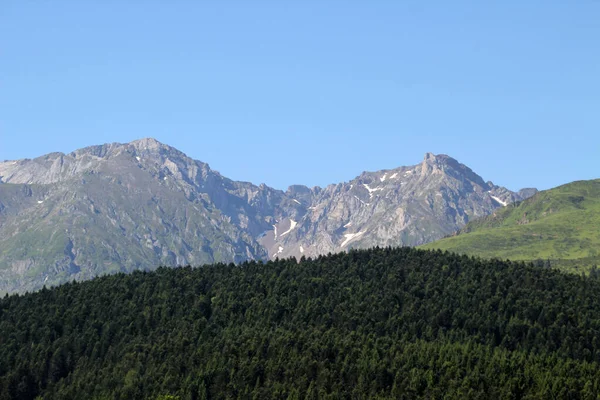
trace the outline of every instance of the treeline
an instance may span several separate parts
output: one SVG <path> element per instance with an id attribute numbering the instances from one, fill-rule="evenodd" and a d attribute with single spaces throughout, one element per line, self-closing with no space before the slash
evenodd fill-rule
<path id="1" fill-rule="evenodd" d="M 290 259 L 271 262 L 189 267 L 109 276 L 82 283 L 72 283 L 31 294 L 6 297 L 0 301 L 0 399 L 211 399 L 237 398 L 274 399 L 411 399 L 415 398 L 480 399 L 545 399 L 549 398 L 598 399 L 600 394 L 600 281 L 518 263 L 496 260 L 489 261 L 437 251 L 424 251 L 407 248 L 378 248 L 301 260 Z"/>

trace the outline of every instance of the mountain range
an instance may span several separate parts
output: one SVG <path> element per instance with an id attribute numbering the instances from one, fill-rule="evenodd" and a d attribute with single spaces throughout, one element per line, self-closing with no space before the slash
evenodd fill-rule
<path id="1" fill-rule="evenodd" d="M 427 153 L 420 164 L 373 172 L 364 172 L 350 181 L 321 187 L 291 186 L 285 191 L 226 178 L 203 162 L 191 159 L 182 152 L 148 137 L 125 144 L 116 143 L 87 147 L 68 154 L 52 153 L 37 158 L 0 162 L 0 293 L 33 290 L 75 279 L 84 280 L 102 274 L 168 266 L 296 257 L 309 257 L 356 248 L 379 246 L 421 245 L 442 238 L 462 228 L 470 221 L 491 214 L 499 208 L 535 195 L 535 188 L 515 192 L 485 181 L 469 168 L 449 156 Z"/>

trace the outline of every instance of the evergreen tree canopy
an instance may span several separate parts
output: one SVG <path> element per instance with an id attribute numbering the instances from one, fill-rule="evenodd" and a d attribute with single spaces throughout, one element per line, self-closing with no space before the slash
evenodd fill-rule
<path id="1" fill-rule="evenodd" d="M 509 261 L 485 260 L 438 251 L 425 251 L 408 248 L 375 248 L 297 261 L 293 259 L 170 269 L 106 276 L 82 283 L 71 283 L 34 293 L 0 299 L 0 399 L 192 399 L 250 398 L 265 399 L 300 399 L 525 398 L 529 399 L 562 398 L 598 399 L 600 392 L 600 281 Z"/>

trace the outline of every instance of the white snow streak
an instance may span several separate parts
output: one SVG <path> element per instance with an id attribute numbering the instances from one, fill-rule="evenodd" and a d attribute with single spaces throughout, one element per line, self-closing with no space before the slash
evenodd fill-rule
<path id="1" fill-rule="evenodd" d="M 41 200 L 38 200 L 37 203 L 39 204 L 41 204 L 45 201 Z"/>
<path id="2" fill-rule="evenodd" d="M 343 226 L 344 228 L 348 228 L 348 227 L 352 226 L 352 222 L 350 222 L 348 223 Z"/>
<path id="3" fill-rule="evenodd" d="M 495 196 L 491 196 L 492 198 L 493 199 L 503 206 L 507 206 L 508 204 L 508 203 Z"/>
<path id="4" fill-rule="evenodd" d="M 287 234 L 293 230 L 297 226 L 297 222 L 293 220 L 290 219 L 290 228 L 279 236 L 281 237 Z"/>
<path id="5" fill-rule="evenodd" d="M 272 225 L 274 229 L 274 239 L 277 239 L 277 227 L 276 225 Z"/>
<path id="6" fill-rule="evenodd" d="M 342 243 L 340 247 L 343 247 L 351 241 L 366 232 L 362 231 L 360 232 L 355 233 L 351 234 L 347 234 L 343 236 L 346 238 Z"/>
<path id="7" fill-rule="evenodd" d="M 272 255 L 272 258 L 276 258 L 278 254 L 282 253 L 284 248 L 280 245 L 279 244 L 278 251 Z"/>
<path id="8" fill-rule="evenodd" d="M 389 178 L 389 179 L 393 179 L 397 177 L 398 173 L 396 173 L 392 174 Z"/>
<path id="9" fill-rule="evenodd" d="M 298 204 L 301 204 L 298 200 L 294 199 L 291 199 Z"/>
<path id="10" fill-rule="evenodd" d="M 141 159 L 139 156 L 134 157 L 136 158 L 138 162 L 142 160 Z"/>
<path id="11" fill-rule="evenodd" d="M 384 182 L 385 181 L 387 177 L 387 173 L 384 173 L 384 174 L 380 179 L 381 182 Z"/>
<path id="12" fill-rule="evenodd" d="M 369 192 L 370 198 L 374 197 L 373 196 L 373 192 L 379 191 L 384 189 L 382 188 L 372 188 L 367 184 L 363 184 L 363 185 Z"/>
<path id="13" fill-rule="evenodd" d="M 358 197 L 355 195 L 353 196 L 364 205 L 368 205 L 371 203 L 366 203 Z"/>
<path id="14" fill-rule="evenodd" d="M 299 249 L 301 253 L 304 253 L 304 249 L 302 245 L 300 245 Z"/>

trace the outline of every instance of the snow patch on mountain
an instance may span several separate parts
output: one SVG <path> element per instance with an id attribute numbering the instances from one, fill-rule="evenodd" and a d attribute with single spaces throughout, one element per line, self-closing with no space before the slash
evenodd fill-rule
<path id="1" fill-rule="evenodd" d="M 508 204 L 508 203 L 495 196 L 491 195 L 492 199 L 493 199 L 497 202 L 503 206 L 507 206 Z"/>
<path id="2" fill-rule="evenodd" d="M 368 191 L 371 199 L 373 197 L 373 193 L 377 191 L 383 190 L 383 188 L 372 188 L 367 184 L 363 184 L 363 185 Z"/>
<path id="3" fill-rule="evenodd" d="M 296 228 L 297 224 L 297 222 L 291 219 L 290 220 L 290 228 L 286 231 L 281 234 L 280 237 L 282 237 L 287 234 L 291 232 L 292 230 Z"/>
<path id="4" fill-rule="evenodd" d="M 284 251 L 284 247 L 280 245 L 278 247 L 278 251 L 274 254 L 273 254 L 272 258 L 276 258 L 278 254 L 280 254 Z"/>
<path id="5" fill-rule="evenodd" d="M 344 235 L 345 239 L 340 246 L 342 248 L 349 243 L 349 242 L 362 235 L 366 232 L 363 231 L 361 231 L 356 233 L 346 234 Z"/>
<path id="6" fill-rule="evenodd" d="M 365 202 L 355 195 L 354 196 L 355 198 L 364 205 L 368 205 L 371 203 L 367 203 Z"/>

